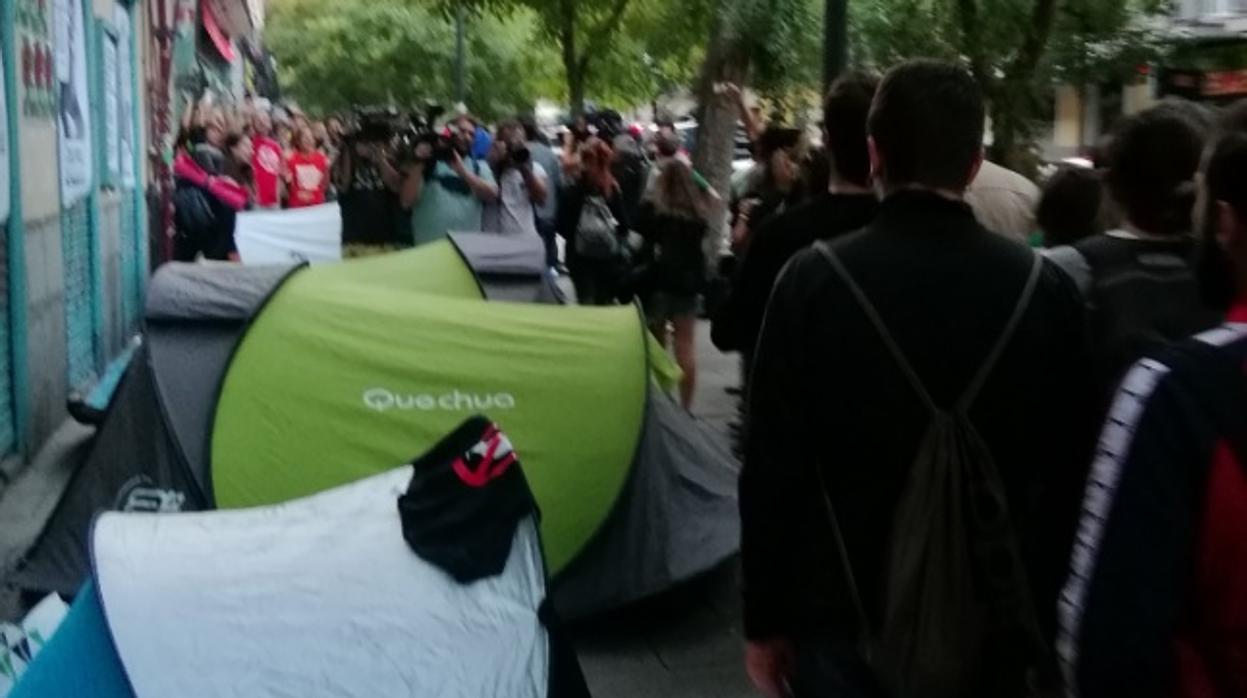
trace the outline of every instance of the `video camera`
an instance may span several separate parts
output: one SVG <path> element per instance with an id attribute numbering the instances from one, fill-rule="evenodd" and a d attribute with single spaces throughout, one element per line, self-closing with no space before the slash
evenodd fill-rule
<path id="1" fill-rule="evenodd" d="M 435 128 L 435 123 L 445 112 L 445 108 L 436 104 L 430 103 L 425 106 L 423 111 L 411 111 L 408 116 L 408 129 L 401 135 L 400 144 L 400 151 L 405 157 L 414 159 L 416 147 L 424 142 L 431 146 L 435 159 L 443 161 L 451 160 L 452 142 Z"/>
<path id="2" fill-rule="evenodd" d="M 395 135 L 403 129 L 402 118 L 397 110 L 387 107 L 365 107 L 355 109 L 347 124 L 344 134 L 344 140 L 349 143 L 361 143 L 387 145 L 393 141 Z"/>
<path id="3" fill-rule="evenodd" d="M 414 110 L 404 114 L 392 107 L 363 107 L 355 110 L 343 139 L 349 144 L 360 143 L 394 147 L 400 162 L 413 160 L 416 146 L 422 143 L 432 144 L 436 158 L 450 159 L 450 143 L 435 130 L 435 121 L 446 111 L 443 107 L 430 103 L 421 111 Z"/>

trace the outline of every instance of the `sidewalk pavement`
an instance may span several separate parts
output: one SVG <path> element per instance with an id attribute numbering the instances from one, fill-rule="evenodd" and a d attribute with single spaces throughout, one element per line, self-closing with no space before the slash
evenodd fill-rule
<path id="1" fill-rule="evenodd" d="M 16 591 L 4 584 L 8 574 L 35 542 L 59 501 L 79 462 L 85 458 L 94 429 L 68 420 L 53 436 L 31 463 L 10 483 L 0 489 L 0 622 L 16 620 L 21 614 Z"/>
<path id="2" fill-rule="evenodd" d="M 756 698 L 757 694 L 751 689 L 743 667 L 743 637 L 739 605 L 738 563 L 735 559 L 722 568 L 666 595 L 570 628 L 586 678 L 594 698 Z M 725 439 L 729 439 L 728 424 L 735 415 L 735 399 L 723 389 L 738 382 L 738 356 L 720 354 L 710 342 L 708 323 L 700 323 L 698 340 L 698 390 L 692 412 L 712 425 Z"/>

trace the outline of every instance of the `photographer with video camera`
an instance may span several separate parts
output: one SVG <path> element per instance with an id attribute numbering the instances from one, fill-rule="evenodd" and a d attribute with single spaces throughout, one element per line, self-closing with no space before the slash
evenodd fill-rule
<path id="1" fill-rule="evenodd" d="M 486 232 L 514 235 L 538 235 L 535 208 L 543 205 L 549 197 L 548 173 L 542 165 L 534 161 L 524 138 L 524 131 L 518 123 L 506 122 L 498 127 L 489 153 L 488 160 L 498 186 L 499 194 L 496 200 L 485 205 L 481 229 Z"/>
<path id="2" fill-rule="evenodd" d="M 455 231 L 481 231 L 483 206 L 497 200 L 498 192 L 493 173 L 488 164 L 470 156 L 477 129 L 470 119 L 461 116 L 436 139 L 421 138 L 414 147 L 414 163 L 406 169 L 406 177 L 399 197 L 402 207 L 412 209 L 412 235 L 415 246 L 445 238 L 447 233 Z"/>
<path id="3" fill-rule="evenodd" d="M 342 222 L 343 256 L 349 258 L 367 256 L 393 251 L 411 244 L 408 232 L 400 227 L 400 195 L 404 177 L 395 164 L 391 142 L 394 138 L 396 114 L 362 110 L 356 116 L 356 122 L 343 135 L 342 148 L 333 166 L 333 182 L 337 190 Z"/>

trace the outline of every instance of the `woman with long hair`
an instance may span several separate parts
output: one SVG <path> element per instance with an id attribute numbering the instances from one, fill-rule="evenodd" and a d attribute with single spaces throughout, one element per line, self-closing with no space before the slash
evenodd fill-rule
<path id="1" fill-rule="evenodd" d="M 583 143 L 578 150 L 578 175 L 561 191 L 558 232 L 567 241 L 566 258 L 579 303 L 586 305 L 609 305 L 615 302 L 625 263 L 625 245 L 628 223 L 621 189 L 611 172 L 613 153 L 609 145 L 593 136 Z"/>
<path id="2" fill-rule="evenodd" d="M 231 178 L 247 191 L 248 195 L 247 208 L 252 208 L 255 204 L 256 197 L 254 176 L 252 166 L 252 161 L 254 153 L 252 139 L 240 131 L 236 131 L 229 134 L 225 140 L 225 152 L 226 158 L 223 174 Z"/>
<path id="3" fill-rule="evenodd" d="M 687 409 L 691 408 L 696 380 L 695 339 L 697 300 L 705 279 L 706 264 L 705 245 L 706 236 L 719 196 L 688 164 L 677 158 L 670 158 L 663 164 L 639 209 L 637 229 L 646 241 L 648 258 L 643 264 L 648 282 L 643 303 L 651 330 L 664 346 L 672 345 L 675 360 L 683 372 L 680 387 L 681 404 Z"/>

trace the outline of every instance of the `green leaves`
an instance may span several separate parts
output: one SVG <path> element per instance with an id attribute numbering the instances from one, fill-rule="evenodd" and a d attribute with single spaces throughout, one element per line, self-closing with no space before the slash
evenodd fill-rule
<path id="1" fill-rule="evenodd" d="M 413 107 L 430 100 L 449 105 L 453 98 L 454 24 L 435 4 L 378 0 L 274 0 L 269 9 L 267 40 L 278 61 L 284 86 L 289 94 L 311 112 L 327 113 L 357 105 L 388 104 Z M 536 96 L 546 94 L 556 79 L 558 56 L 547 42 L 538 41 L 535 16 L 519 10 L 510 10 L 498 15 L 475 11 L 468 18 L 467 82 L 468 106 L 473 112 L 492 119 L 526 110 Z"/>

